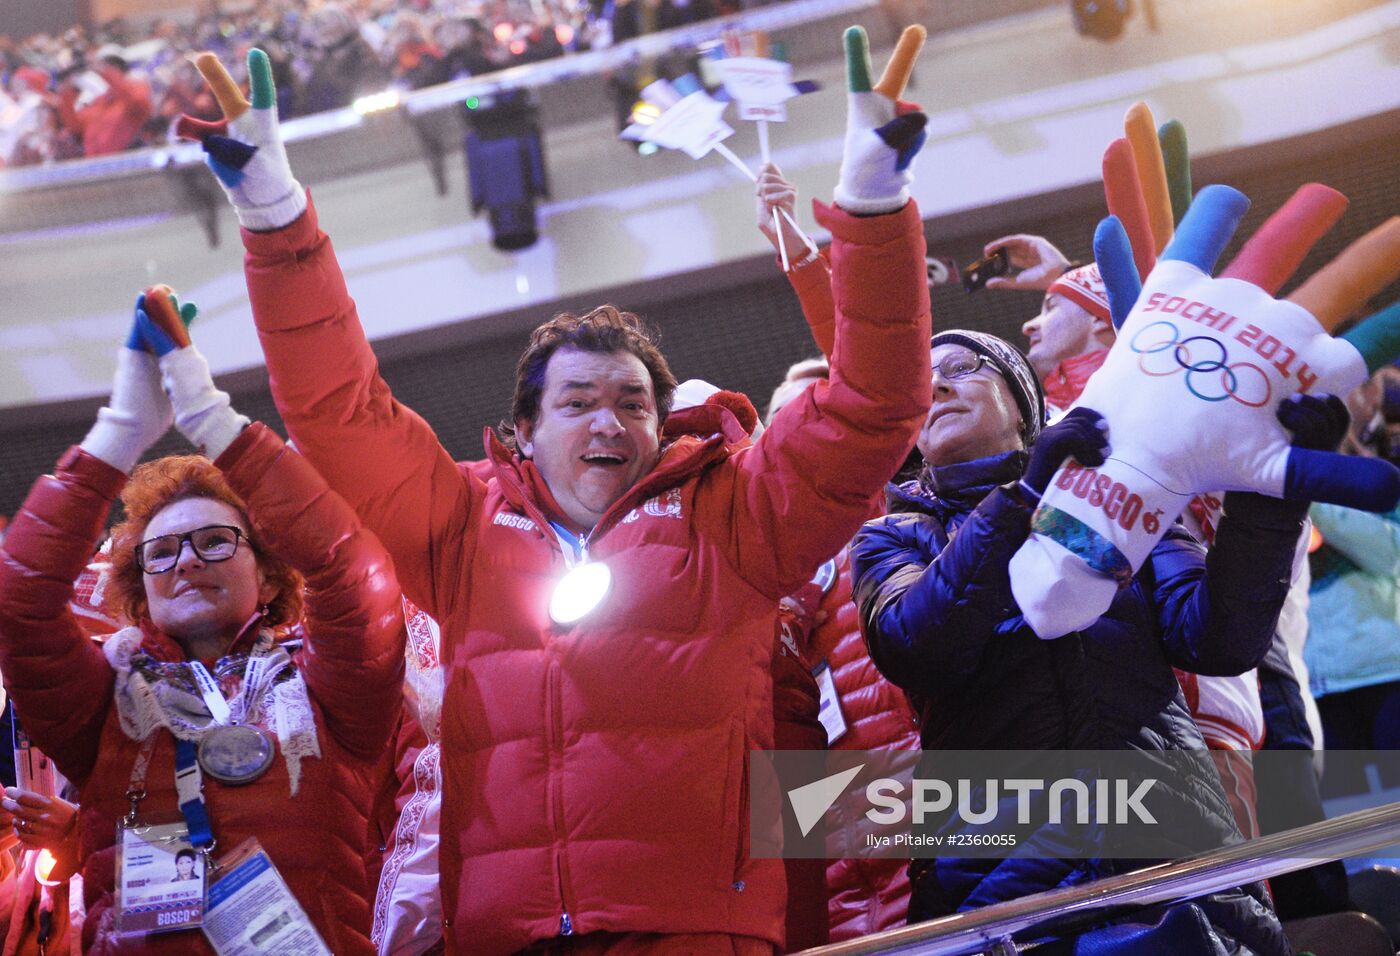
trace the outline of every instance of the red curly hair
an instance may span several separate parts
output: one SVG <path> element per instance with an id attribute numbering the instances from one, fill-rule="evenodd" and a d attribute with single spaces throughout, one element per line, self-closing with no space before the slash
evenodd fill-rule
<path id="1" fill-rule="evenodd" d="M 189 455 L 166 457 L 139 465 L 121 495 L 126 517 L 112 532 L 111 561 L 112 570 L 104 592 L 104 603 L 132 622 L 148 619 L 149 613 L 142 572 L 136 561 L 135 550 L 152 518 L 169 505 L 185 499 L 206 498 L 220 501 L 234 508 L 249 531 L 249 540 L 266 580 L 276 588 L 265 622 L 269 626 L 294 623 L 302 617 L 303 579 L 299 572 L 261 547 L 244 503 L 217 468 L 206 457 Z"/>

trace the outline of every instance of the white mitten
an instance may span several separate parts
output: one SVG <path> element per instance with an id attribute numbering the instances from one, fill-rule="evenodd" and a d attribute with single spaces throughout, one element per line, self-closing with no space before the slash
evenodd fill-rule
<path id="1" fill-rule="evenodd" d="M 123 346 L 119 349 L 112 393 L 107 406 L 99 410 L 96 422 L 80 444 L 81 448 L 123 472 L 130 472 L 144 453 L 166 433 L 172 421 L 171 405 L 161 388 L 155 356 Z"/>
<path id="2" fill-rule="evenodd" d="M 233 410 L 227 393 L 215 388 L 207 361 L 193 345 L 171 351 L 160 358 L 161 382 L 174 408 L 174 423 L 179 432 L 210 459 L 219 458 L 251 420 Z"/>

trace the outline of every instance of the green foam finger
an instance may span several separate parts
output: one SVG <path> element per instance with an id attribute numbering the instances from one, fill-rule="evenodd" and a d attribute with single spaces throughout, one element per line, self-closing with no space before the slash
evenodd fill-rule
<path id="1" fill-rule="evenodd" d="M 848 86 L 849 92 L 870 92 L 872 88 L 871 75 L 872 71 L 867 32 L 861 26 L 851 26 L 844 33 Z"/>
<path id="2" fill-rule="evenodd" d="M 270 61 L 266 53 L 258 48 L 251 48 L 248 54 L 247 61 L 250 81 L 251 97 L 251 104 L 254 109 L 272 109 L 276 102 L 276 94 Z"/>
<path id="3" fill-rule="evenodd" d="M 1184 127 L 1178 120 L 1170 120 L 1159 127 L 1158 136 L 1167 178 L 1168 192 L 1172 209 L 1174 223 L 1179 225 L 1192 199 L 1192 187 L 1188 146 Z"/>

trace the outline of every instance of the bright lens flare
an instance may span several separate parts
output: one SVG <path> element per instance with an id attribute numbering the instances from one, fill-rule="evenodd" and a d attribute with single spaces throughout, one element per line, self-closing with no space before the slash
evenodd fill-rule
<path id="1" fill-rule="evenodd" d="M 392 89 L 358 98 L 351 104 L 354 111 L 362 116 L 391 109 L 399 105 L 400 100 L 399 91 Z"/>
<path id="2" fill-rule="evenodd" d="M 658 105 L 645 100 L 638 100 L 634 106 L 631 114 L 630 121 L 641 126 L 648 126 L 656 122 L 661 115 L 662 111 Z"/>
<path id="3" fill-rule="evenodd" d="M 41 850 L 35 865 L 35 878 L 42 884 L 46 886 L 57 886 L 58 882 L 49 879 L 58 861 L 49 850 L 46 848 Z"/>
<path id="4" fill-rule="evenodd" d="M 605 563 L 587 562 L 570 569 L 556 584 L 549 605 L 550 618 L 557 624 L 571 624 L 583 618 L 597 607 L 609 592 L 613 576 Z"/>

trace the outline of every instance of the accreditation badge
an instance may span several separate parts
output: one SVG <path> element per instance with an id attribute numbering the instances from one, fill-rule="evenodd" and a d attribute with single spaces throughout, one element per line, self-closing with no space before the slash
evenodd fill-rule
<path id="1" fill-rule="evenodd" d="M 220 956 L 333 956 L 265 851 L 254 837 L 239 845 L 233 852 L 219 860 L 217 877 L 209 888 L 208 909 L 203 928 L 206 937 Z"/>
<path id="2" fill-rule="evenodd" d="M 138 823 L 118 827 L 117 895 L 116 930 L 122 937 L 200 928 L 205 918 L 205 858 L 191 843 L 186 822 Z"/>
<path id="3" fill-rule="evenodd" d="M 820 692 L 819 719 L 827 734 L 829 747 L 846 734 L 848 727 L 841 706 L 830 665 L 827 659 L 823 659 L 812 671 Z"/>

